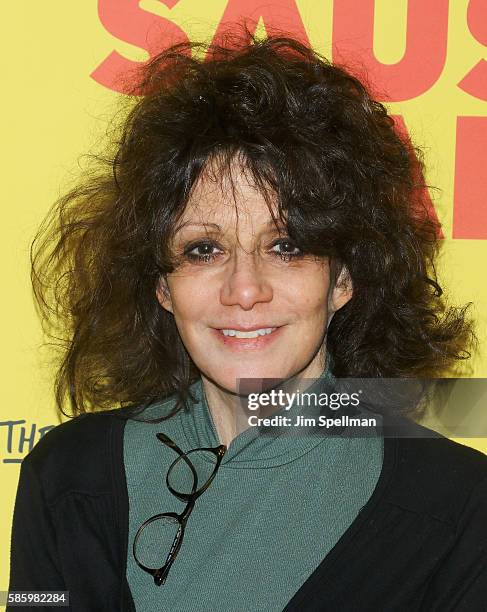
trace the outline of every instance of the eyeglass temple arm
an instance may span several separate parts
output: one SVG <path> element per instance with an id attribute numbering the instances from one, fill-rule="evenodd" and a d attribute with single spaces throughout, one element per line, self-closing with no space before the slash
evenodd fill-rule
<path id="1" fill-rule="evenodd" d="M 165 444 L 176 452 L 179 456 L 183 457 L 184 453 L 176 443 L 172 440 L 165 434 L 161 432 L 157 433 L 156 432 L 156 437 L 163 443 Z"/>
<path id="2" fill-rule="evenodd" d="M 182 458 L 185 454 L 175 442 L 169 438 L 166 434 L 160 432 L 156 433 L 156 437 L 162 442 L 179 454 Z M 204 447 L 199 450 L 205 451 L 209 451 L 214 453 L 221 458 L 227 450 L 227 446 L 222 444 L 215 448 L 208 447 Z"/>

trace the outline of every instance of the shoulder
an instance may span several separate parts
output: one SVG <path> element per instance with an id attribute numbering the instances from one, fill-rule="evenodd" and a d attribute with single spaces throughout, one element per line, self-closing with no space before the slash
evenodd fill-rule
<path id="1" fill-rule="evenodd" d="M 480 451 L 459 443 L 418 424 L 409 429 L 409 437 L 388 438 L 386 444 L 394 456 L 394 471 L 388 489 L 388 501 L 415 512 L 426 514 L 433 518 L 456 526 L 470 504 L 483 504 L 487 513 L 487 455 Z"/>
<path id="2" fill-rule="evenodd" d="M 47 501 L 52 503 L 57 498 L 70 491 L 77 491 L 89 494 L 98 494 L 110 492 L 112 478 L 113 460 L 122 450 L 124 426 L 126 422 L 125 415 L 128 409 L 91 413 L 85 413 L 60 424 L 45 434 L 23 460 L 22 465 L 26 464 L 41 482 Z"/>

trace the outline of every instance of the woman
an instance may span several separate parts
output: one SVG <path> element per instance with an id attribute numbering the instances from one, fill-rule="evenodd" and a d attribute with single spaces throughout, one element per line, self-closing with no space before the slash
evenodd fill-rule
<path id="1" fill-rule="evenodd" d="M 34 245 L 33 282 L 40 311 L 53 337 L 63 338 L 65 348 L 57 379 L 57 403 L 62 412 L 67 399 L 75 418 L 50 431 L 23 461 L 13 522 L 10 589 L 69 591 L 72 610 L 483 610 L 487 593 L 487 457 L 399 416 L 397 422 L 410 423 L 409 437 L 384 435 L 396 410 L 383 410 L 374 433 L 322 435 L 310 430 L 297 435 L 259 435 L 264 429 L 250 425 L 245 404 L 250 388 L 268 392 L 278 383 L 335 385 L 341 378 L 415 378 L 444 376 L 466 357 L 473 335 L 465 310 L 446 307 L 433 272 L 438 228 L 427 212 L 421 166 L 413 150 L 395 131 L 392 119 L 357 79 L 291 38 L 273 37 L 206 49 L 201 45 L 180 45 L 166 50 L 147 64 L 134 92 L 142 94 L 125 121 L 109 165 L 59 201 Z M 193 57 L 207 50 L 205 60 Z"/>

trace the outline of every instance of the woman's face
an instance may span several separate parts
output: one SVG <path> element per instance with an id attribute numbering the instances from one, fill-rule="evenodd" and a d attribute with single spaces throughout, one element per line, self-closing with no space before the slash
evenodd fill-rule
<path id="1" fill-rule="evenodd" d="M 204 377 L 228 391 L 239 392 L 238 378 L 288 378 L 298 374 L 304 378 L 317 378 L 324 369 L 324 338 L 328 322 L 334 312 L 351 298 L 351 287 L 344 283 L 331 287 L 329 261 L 301 253 L 298 247 L 289 241 L 284 226 L 278 231 L 263 197 L 247 179 L 244 171 L 236 162 L 232 168 L 234 193 L 227 178 L 218 184 L 204 175 L 197 182 L 172 242 L 172 251 L 183 260 L 167 278 L 167 285 L 162 278 L 156 294 L 161 306 L 173 313 L 182 340 L 190 356 Z"/>

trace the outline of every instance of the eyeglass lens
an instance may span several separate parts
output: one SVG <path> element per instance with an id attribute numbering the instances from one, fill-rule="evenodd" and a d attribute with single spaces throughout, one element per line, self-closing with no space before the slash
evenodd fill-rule
<path id="1" fill-rule="evenodd" d="M 189 495 L 194 494 L 200 491 L 211 477 L 216 468 L 217 459 L 214 453 L 199 449 L 194 449 L 185 454 L 194 468 L 194 473 L 189 464 L 181 457 L 178 457 L 168 472 L 167 478 L 167 482 L 174 492 L 183 495 Z"/>
<path id="2" fill-rule="evenodd" d="M 147 567 L 156 569 L 164 565 L 172 548 L 175 538 L 180 528 L 180 525 L 176 518 L 163 516 L 147 524 L 141 532 L 135 547 L 135 553 L 139 562 Z"/>

